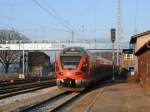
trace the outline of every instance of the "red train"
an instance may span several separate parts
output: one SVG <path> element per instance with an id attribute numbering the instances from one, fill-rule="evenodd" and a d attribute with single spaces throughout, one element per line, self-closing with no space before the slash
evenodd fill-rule
<path id="1" fill-rule="evenodd" d="M 59 55 L 56 60 L 57 78 L 57 85 L 59 88 L 63 88 L 67 89 L 80 91 L 85 89 L 87 87 L 94 83 L 103 79 L 111 75 L 112 73 L 112 64 L 109 62 L 101 58 L 101 59 L 95 56 L 87 50 L 81 47 L 68 47 L 70 48 L 65 48 Z"/>

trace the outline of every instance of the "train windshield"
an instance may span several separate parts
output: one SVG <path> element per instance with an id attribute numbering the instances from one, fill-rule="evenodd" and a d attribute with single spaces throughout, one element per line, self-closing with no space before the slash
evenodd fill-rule
<path id="1" fill-rule="evenodd" d="M 62 66 L 63 69 L 72 70 L 77 69 L 78 66 L 81 58 L 81 56 L 61 56 Z"/>

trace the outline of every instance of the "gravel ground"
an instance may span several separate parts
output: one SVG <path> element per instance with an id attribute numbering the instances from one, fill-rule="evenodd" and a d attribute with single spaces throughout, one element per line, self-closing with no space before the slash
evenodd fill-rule
<path id="1" fill-rule="evenodd" d="M 30 106 L 39 102 L 47 99 L 57 94 L 63 92 L 60 90 L 55 86 L 56 87 L 52 87 L 44 89 L 39 90 L 32 92 L 19 95 L 7 98 L 0 100 L 0 112 L 18 111 L 20 110 L 20 108 L 26 107 L 30 105 Z"/>

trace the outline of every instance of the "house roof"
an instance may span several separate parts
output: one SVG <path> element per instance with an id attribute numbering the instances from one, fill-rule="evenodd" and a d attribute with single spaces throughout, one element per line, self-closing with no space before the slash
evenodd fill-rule
<path id="1" fill-rule="evenodd" d="M 133 53 L 133 49 L 123 49 L 124 50 L 121 52 L 125 53 L 129 53 L 127 54 Z"/>
<path id="2" fill-rule="evenodd" d="M 142 36 L 150 34 L 150 30 L 144 32 L 131 36 L 130 44 L 131 42 L 131 44 L 136 43 L 137 38 L 142 37 Z"/>
<path id="3" fill-rule="evenodd" d="M 135 52 L 135 55 L 138 55 L 149 49 L 150 49 L 150 40 L 144 44 L 139 50 Z"/>

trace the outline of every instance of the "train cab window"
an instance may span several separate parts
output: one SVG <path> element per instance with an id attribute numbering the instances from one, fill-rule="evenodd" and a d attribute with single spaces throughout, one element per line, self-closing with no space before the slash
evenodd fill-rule
<path id="1" fill-rule="evenodd" d="M 62 63 L 61 61 L 62 64 L 62 68 L 68 70 L 73 70 L 77 69 L 78 66 L 81 58 L 81 56 L 62 56 L 61 59 Z"/>
<path id="2" fill-rule="evenodd" d="M 57 63 L 55 63 L 56 71 L 59 71 L 59 68 Z"/>

